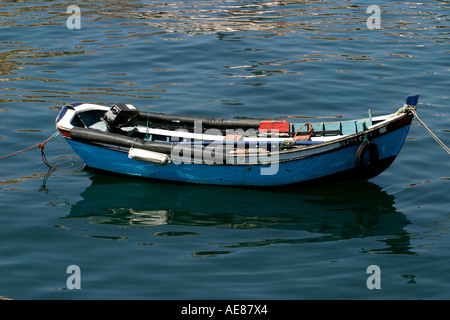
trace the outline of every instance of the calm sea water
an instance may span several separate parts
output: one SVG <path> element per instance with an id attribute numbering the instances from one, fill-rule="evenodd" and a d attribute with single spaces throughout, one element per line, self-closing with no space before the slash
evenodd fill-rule
<path id="1" fill-rule="evenodd" d="M 83 163 L 59 135 L 46 144 L 45 153 L 50 163 L 60 168 L 49 172 L 37 148 L 0 161 L 0 296 L 16 299 L 415 299 L 450 299 L 450 266 L 449 156 L 415 120 L 400 156 L 386 172 L 370 181 L 347 183 L 321 187 L 260 190 L 175 184 L 101 175 L 82 170 Z M 56 130 L 53 121 L 63 104 L 80 101 L 98 103 L 129 102 L 140 108 L 157 112 L 218 117 L 342 117 L 346 119 L 366 116 L 368 108 L 379 114 L 392 112 L 401 107 L 407 94 L 420 93 L 419 115 L 446 144 L 450 144 L 449 102 L 450 72 L 449 1 L 441 1 L 279 1 L 108 1 L 77 1 L 81 13 L 80 29 L 69 29 L 77 21 L 67 1 L 1 1 L 0 13 L 0 156 L 30 147 L 49 138 Z M 380 29 L 369 30 L 367 8 L 372 4 L 380 7 Z M 69 265 L 79 265 L 81 289 L 68 289 Z M 381 289 L 368 289 L 368 266 L 379 266 Z"/>

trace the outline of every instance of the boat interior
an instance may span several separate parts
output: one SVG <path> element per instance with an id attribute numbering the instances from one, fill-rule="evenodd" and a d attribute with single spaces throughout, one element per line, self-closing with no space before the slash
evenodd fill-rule
<path id="1" fill-rule="evenodd" d="M 326 122 L 289 122 L 285 120 L 225 119 L 179 116 L 156 113 L 143 112 L 129 105 L 117 104 L 112 107 L 90 108 L 75 113 L 70 121 L 70 126 L 83 127 L 107 132 L 111 132 L 156 142 L 172 142 L 191 141 L 191 139 L 200 139 L 204 141 L 239 141 L 244 140 L 249 141 L 261 139 L 270 140 L 291 140 L 324 142 L 365 131 L 387 119 L 390 116 L 372 117 L 370 109 L 368 117 L 363 119 Z"/>

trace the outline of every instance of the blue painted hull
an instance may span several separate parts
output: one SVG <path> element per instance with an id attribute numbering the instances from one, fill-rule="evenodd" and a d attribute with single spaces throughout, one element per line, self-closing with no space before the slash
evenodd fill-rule
<path id="1" fill-rule="evenodd" d="M 387 168 L 398 155 L 403 145 L 409 130 L 411 117 L 398 126 L 383 133 L 378 132 L 371 137 L 371 141 L 378 147 L 378 158 L 375 165 L 367 168 L 359 168 L 355 163 L 355 156 L 364 138 L 364 134 L 360 134 L 327 147 L 308 148 L 286 158 L 280 157 L 280 161 L 268 164 L 220 164 L 172 163 L 162 166 L 129 158 L 127 151 L 68 139 L 67 140 L 77 154 L 81 157 L 88 167 L 114 173 L 146 178 L 203 184 L 249 186 L 277 186 L 328 180 L 369 179 L 379 174 Z"/>

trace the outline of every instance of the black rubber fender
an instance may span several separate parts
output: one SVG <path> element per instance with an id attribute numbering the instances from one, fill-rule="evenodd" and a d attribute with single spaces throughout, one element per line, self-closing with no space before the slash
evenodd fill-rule
<path id="1" fill-rule="evenodd" d="M 368 140 L 364 140 L 357 150 L 356 154 L 355 155 L 355 164 L 356 168 L 361 169 L 367 169 L 375 167 L 379 159 L 379 153 L 378 148 L 374 142 Z M 370 152 L 370 157 L 368 162 L 364 164 L 364 157 L 366 153 L 366 152 Z"/>

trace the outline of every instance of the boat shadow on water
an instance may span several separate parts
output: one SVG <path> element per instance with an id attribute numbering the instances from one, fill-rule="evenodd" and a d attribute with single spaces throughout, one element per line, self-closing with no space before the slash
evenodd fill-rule
<path id="1" fill-rule="evenodd" d="M 404 229 L 410 222 L 403 213 L 397 211 L 394 205 L 395 198 L 377 185 L 367 181 L 347 182 L 324 187 L 297 187 L 270 189 L 256 189 L 199 185 L 190 185 L 157 181 L 145 181 L 126 177 L 95 175 L 91 176 L 92 184 L 80 195 L 84 198 L 72 206 L 69 215 L 61 219 L 86 219 L 89 224 L 104 224 L 135 227 L 153 227 L 169 225 L 178 231 L 167 231 L 167 227 L 153 233 L 157 236 L 180 236 L 202 232 L 200 228 L 243 229 L 262 229 L 300 231 L 311 233 L 310 237 L 304 237 L 305 233 L 301 233 L 301 238 L 278 239 L 266 239 L 254 242 L 237 242 L 221 246 L 231 248 L 287 243 L 294 244 L 313 242 L 325 242 L 346 239 L 370 237 L 380 237 L 385 246 L 379 253 L 391 253 L 412 254 L 408 233 Z M 194 231 L 180 231 L 180 227 Z"/>

